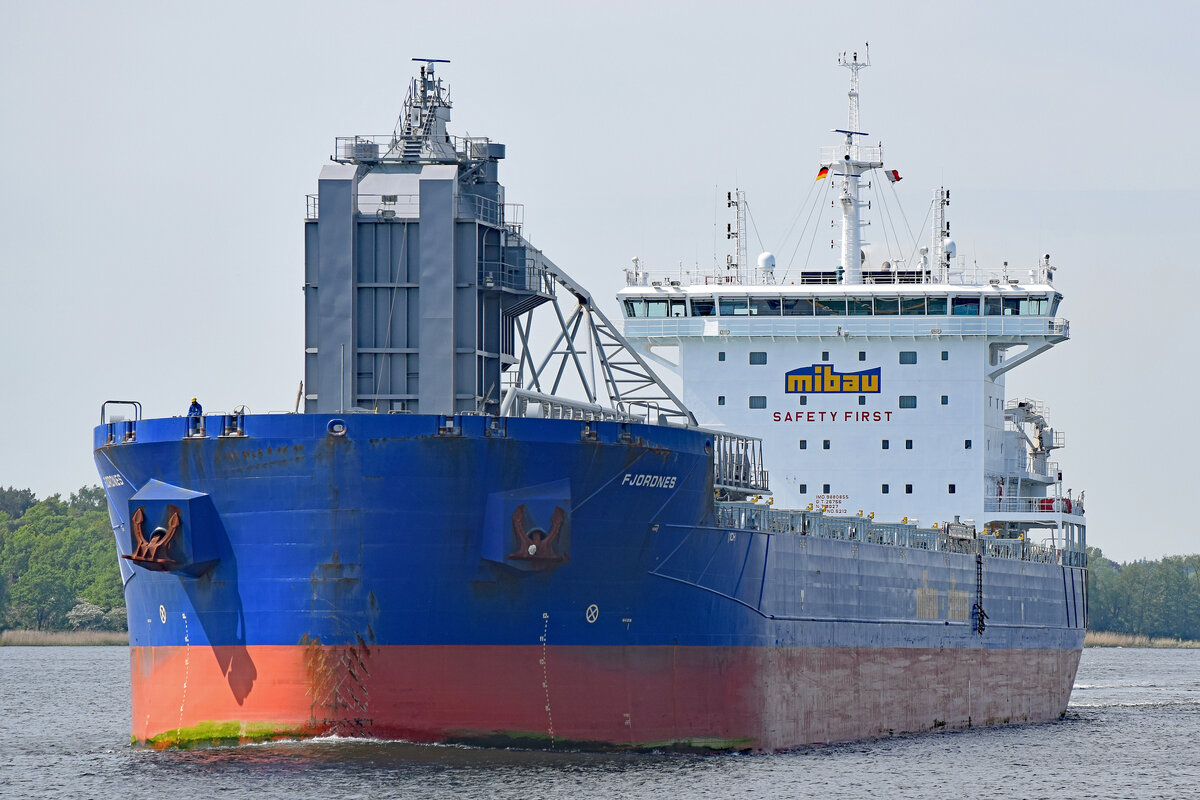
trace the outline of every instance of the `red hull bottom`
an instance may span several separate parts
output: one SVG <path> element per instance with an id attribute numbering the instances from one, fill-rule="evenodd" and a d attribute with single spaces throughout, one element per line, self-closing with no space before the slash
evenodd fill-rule
<path id="1" fill-rule="evenodd" d="M 773 750 L 934 729 L 1052 720 L 1065 713 L 1080 656 L 1079 651 L 873 648 L 430 646 L 309 646 L 131 647 L 133 742 L 158 747 L 229 743 L 328 734 L 430 742 L 458 742 L 539 747 L 704 750 Z"/>

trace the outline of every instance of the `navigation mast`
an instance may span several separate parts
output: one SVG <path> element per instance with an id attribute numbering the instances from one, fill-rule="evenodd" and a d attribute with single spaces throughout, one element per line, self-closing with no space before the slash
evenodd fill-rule
<path id="1" fill-rule="evenodd" d="M 870 65 L 868 44 L 861 59 L 856 51 L 848 57 L 844 52 L 838 59 L 838 64 L 850 70 L 848 129 L 833 129 L 846 137 L 843 146 L 827 150 L 820 166 L 828 168 L 841 178 L 840 201 L 842 208 L 842 252 L 841 257 L 842 283 L 859 284 L 863 282 L 861 263 L 861 231 L 859 190 L 860 176 L 870 170 L 882 167 L 881 147 L 866 147 L 856 144 L 854 137 L 868 135 L 859 130 L 859 71 Z"/>

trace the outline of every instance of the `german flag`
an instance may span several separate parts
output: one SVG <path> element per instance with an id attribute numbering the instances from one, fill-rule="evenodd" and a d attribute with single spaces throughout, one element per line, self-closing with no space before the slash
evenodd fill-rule
<path id="1" fill-rule="evenodd" d="M 819 171 L 817 175 L 815 180 L 820 180 L 826 178 L 830 170 L 826 167 L 822 167 Z"/>

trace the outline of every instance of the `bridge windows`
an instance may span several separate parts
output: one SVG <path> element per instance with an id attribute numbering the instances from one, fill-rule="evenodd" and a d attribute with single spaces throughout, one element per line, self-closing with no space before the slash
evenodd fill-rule
<path id="1" fill-rule="evenodd" d="M 899 307 L 901 315 L 926 315 L 926 297 L 905 297 L 899 298 Z"/>
<path id="2" fill-rule="evenodd" d="M 875 297 L 874 310 L 875 315 L 899 315 L 899 298 L 893 297 Z"/>
<path id="3" fill-rule="evenodd" d="M 781 316 L 781 299 L 778 297 L 751 297 L 749 301 L 749 313 L 753 316 Z"/>
<path id="4" fill-rule="evenodd" d="M 719 314 L 722 316 L 749 316 L 749 307 L 747 297 L 721 297 L 719 300 Z"/>
<path id="5" fill-rule="evenodd" d="M 813 299 L 805 297 L 782 297 L 782 312 L 783 316 L 813 316 L 814 312 Z"/>
<path id="6" fill-rule="evenodd" d="M 691 316 L 712 316 L 716 314 L 716 306 L 713 297 L 695 297 L 691 299 Z"/>
<path id="7" fill-rule="evenodd" d="M 815 316 L 843 316 L 847 315 L 847 310 L 846 299 L 843 297 L 832 297 L 828 298 L 815 298 L 813 301 Z"/>
<path id="8" fill-rule="evenodd" d="M 927 297 L 927 314 L 933 316 L 947 315 L 948 298 L 944 297 Z"/>
<path id="9" fill-rule="evenodd" d="M 951 314 L 955 316 L 978 316 L 980 309 L 980 296 L 959 296 L 952 299 L 952 310 Z"/>

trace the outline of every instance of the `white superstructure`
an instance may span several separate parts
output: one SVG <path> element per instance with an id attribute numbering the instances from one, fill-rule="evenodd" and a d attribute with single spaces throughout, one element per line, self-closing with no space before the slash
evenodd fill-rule
<path id="1" fill-rule="evenodd" d="M 840 147 L 823 150 L 820 158 L 841 209 L 841 262 L 818 270 L 781 270 L 770 253 L 759 256 L 757 270 L 746 270 L 742 228 L 734 232 L 740 255 L 721 272 L 650 271 L 636 260 L 619 295 L 626 337 L 647 356 L 679 376 L 683 401 L 701 425 L 761 437 L 775 504 L 930 525 L 961 520 L 998 536 L 1083 541 L 1083 499 L 1064 489 L 1053 451 L 1064 444 L 1063 434 L 1050 427 L 1045 407 L 1033 400 L 1006 398 L 1004 374 L 1069 337 L 1067 320 L 1055 316 L 1062 297 L 1053 284 L 1054 269 L 1047 254 L 1030 268 L 971 273 L 957 262 L 945 215 L 950 192 L 938 189 L 931 209 L 933 240 L 911 267 L 898 260 L 868 265 L 862 252 L 859 188 L 863 174 L 883 168 L 881 148 L 858 146 L 858 71 L 869 63 L 856 55 L 839 61 L 851 69 L 850 126 Z M 740 224 L 742 196 L 730 194 Z"/>

